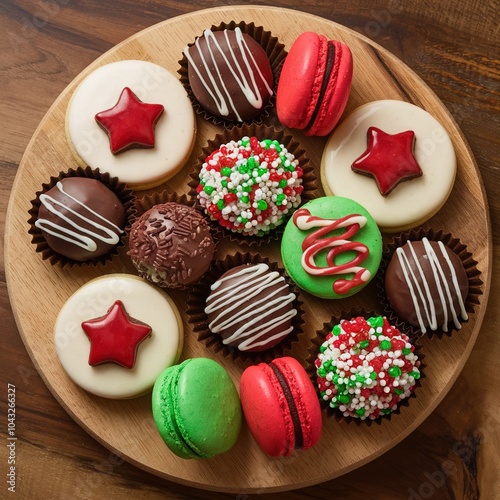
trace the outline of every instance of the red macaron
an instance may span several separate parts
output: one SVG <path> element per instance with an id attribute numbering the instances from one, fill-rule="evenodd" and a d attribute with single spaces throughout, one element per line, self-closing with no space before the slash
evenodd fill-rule
<path id="1" fill-rule="evenodd" d="M 329 134 L 338 122 L 347 104 L 351 86 L 353 69 L 353 60 L 351 52 L 348 46 L 341 42 L 329 39 L 323 35 L 311 32 L 304 32 L 293 43 L 283 65 L 279 80 L 276 97 L 276 108 L 279 121 L 284 125 L 290 128 L 303 130 L 307 136 L 324 136 Z"/>
<path id="2" fill-rule="evenodd" d="M 302 365 L 296 359 L 289 357 L 276 358 L 271 363 L 262 363 L 246 368 L 242 375 L 240 382 L 240 397 L 245 418 L 253 437 L 264 452 L 273 457 L 288 456 L 296 449 L 307 449 L 315 445 L 320 437 L 322 425 L 322 418 L 319 400 L 313 385 Z"/>

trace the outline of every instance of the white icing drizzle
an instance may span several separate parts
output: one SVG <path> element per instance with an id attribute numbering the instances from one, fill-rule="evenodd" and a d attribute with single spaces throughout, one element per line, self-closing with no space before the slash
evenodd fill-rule
<path id="1" fill-rule="evenodd" d="M 453 293 L 458 299 L 461 317 L 465 320 L 468 318 L 455 270 L 442 242 L 437 242 L 441 253 L 451 273 L 451 284 L 446 278 L 444 270 L 440 263 L 437 255 L 427 238 L 423 238 L 422 243 L 424 244 L 425 254 L 429 261 L 444 314 L 443 323 L 441 327 L 444 332 L 448 332 L 449 313 L 456 328 L 460 329 L 461 325 L 453 303 Z M 424 322 L 423 315 L 431 330 L 438 329 L 435 306 L 426 277 L 410 241 L 406 242 L 413 258 L 416 269 L 413 270 L 409 260 L 401 246 L 396 251 L 412 300 L 422 334 L 427 332 Z M 419 306 L 419 299 L 423 306 L 423 312 Z"/>
<path id="2" fill-rule="evenodd" d="M 295 299 L 295 295 L 291 293 L 280 297 L 281 291 L 289 287 L 283 278 L 277 271 L 269 272 L 269 267 L 263 263 L 246 267 L 227 277 L 223 277 L 211 286 L 212 292 L 207 301 L 206 314 L 217 313 L 216 317 L 209 325 L 211 332 L 218 333 L 227 328 L 231 328 L 241 320 L 245 323 L 229 337 L 222 342 L 226 344 L 241 341 L 237 349 L 245 351 L 268 344 L 277 342 L 288 335 L 293 330 L 291 326 L 279 331 L 270 338 L 265 338 L 266 334 L 271 330 L 286 323 L 297 314 L 296 308 L 292 308 L 279 316 L 259 325 L 265 315 L 285 307 Z M 276 285 L 280 287 L 257 301 L 251 300 L 267 288 L 275 287 Z M 240 278 L 223 290 L 216 291 L 223 283 L 234 278 Z"/>
<path id="3" fill-rule="evenodd" d="M 206 81 L 190 54 L 190 47 L 185 47 L 184 54 L 201 81 L 206 90 L 213 100 L 221 116 L 228 116 L 230 107 L 235 114 L 238 120 L 242 121 L 229 91 L 226 86 L 221 73 L 221 69 L 217 64 L 215 58 L 216 53 L 221 56 L 247 100 L 254 108 L 260 109 L 264 103 L 256 81 L 256 73 L 259 76 L 270 96 L 274 93 L 267 83 L 252 54 L 244 38 L 240 28 L 236 27 L 234 31 L 236 40 L 245 66 L 250 77 L 251 81 L 246 78 L 242 67 L 232 48 L 229 38 L 228 30 L 224 30 L 225 37 L 231 56 L 230 61 L 216 39 L 213 32 L 207 29 L 203 32 L 212 63 L 219 78 L 220 85 L 219 87 L 209 68 L 209 62 L 205 59 L 199 46 L 199 38 L 196 39 L 194 46 L 197 50 L 209 81 Z"/>
<path id="4" fill-rule="evenodd" d="M 104 225 L 90 219 L 67 206 L 47 194 L 41 194 L 39 198 L 41 203 L 51 212 L 55 214 L 62 220 L 77 230 L 72 230 L 46 219 L 37 219 L 35 226 L 49 234 L 55 237 L 85 249 L 90 252 L 94 252 L 97 248 L 96 239 L 111 245 L 116 245 L 119 241 L 119 236 L 123 231 L 117 226 L 65 191 L 62 183 L 59 181 L 56 185 L 57 189 L 73 201 L 98 218 L 103 221 Z M 57 206 L 62 207 L 73 215 L 74 219 L 67 217 L 62 211 L 58 210 Z M 94 231 L 90 230 L 79 224 L 80 220 L 94 228 Z"/>

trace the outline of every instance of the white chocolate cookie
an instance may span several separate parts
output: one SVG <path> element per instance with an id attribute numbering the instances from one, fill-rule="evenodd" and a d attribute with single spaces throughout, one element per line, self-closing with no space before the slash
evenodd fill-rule
<path id="1" fill-rule="evenodd" d="M 98 396 L 114 399 L 125 399 L 142 395 L 150 391 L 158 375 L 166 368 L 176 363 L 181 353 L 183 342 L 183 326 L 178 310 L 168 295 L 139 277 L 125 274 L 110 274 L 92 280 L 80 288 L 66 301 L 57 318 L 55 328 L 55 343 L 57 354 L 64 369 L 73 381 L 87 391 Z M 151 329 L 151 334 L 138 344 L 133 367 L 127 368 L 114 362 L 106 362 L 90 366 L 91 341 L 81 324 L 105 316 L 116 301 L 120 301 L 127 314 L 136 321 L 148 325 Z"/>
<path id="2" fill-rule="evenodd" d="M 382 100 L 368 103 L 359 107 L 346 118 L 331 135 L 324 150 L 321 165 L 321 177 L 323 188 L 327 194 L 343 196 L 355 200 L 367 209 L 383 232 L 393 232 L 405 230 L 423 223 L 436 213 L 443 206 L 449 195 L 454 183 L 456 172 L 456 158 L 452 142 L 444 127 L 428 112 L 410 103 L 394 100 Z M 407 131 L 413 131 L 415 135 L 414 156 L 422 171 L 422 175 L 399 183 L 386 196 L 382 195 L 373 177 L 354 172 L 350 166 L 367 151 L 367 134 L 370 127 L 378 128 L 387 134 L 395 135 Z"/>
<path id="3" fill-rule="evenodd" d="M 125 60 L 103 65 L 88 75 L 75 90 L 68 107 L 66 118 L 67 135 L 76 157 L 82 165 L 88 165 L 117 177 L 134 189 L 147 189 L 161 184 L 177 173 L 182 167 L 191 153 L 196 134 L 196 122 L 191 103 L 180 81 L 172 74 L 161 66 L 150 62 L 137 60 Z M 121 94 L 125 88 L 129 88 L 142 103 L 162 105 L 164 110 L 154 126 L 155 146 L 149 149 L 141 148 L 132 148 L 117 154 L 112 153 L 108 133 L 96 122 L 95 115 L 112 108 L 117 104 Z"/>

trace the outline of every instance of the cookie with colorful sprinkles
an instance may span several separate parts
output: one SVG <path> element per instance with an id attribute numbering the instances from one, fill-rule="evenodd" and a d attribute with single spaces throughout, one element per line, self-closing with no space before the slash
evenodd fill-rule
<path id="1" fill-rule="evenodd" d="M 363 317 L 357 316 L 326 327 L 329 331 L 320 347 L 314 362 L 317 385 L 320 392 L 320 399 L 331 409 L 338 411 L 342 416 L 363 420 L 375 420 L 384 415 L 389 415 L 398 408 L 401 402 L 411 396 L 421 375 L 421 363 L 414 346 L 406 335 L 390 324 L 384 316 Z"/>
<path id="2" fill-rule="evenodd" d="M 304 165 L 308 161 L 302 156 L 304 151 L 299 149 L 298 157 L 288 147 L 287 137 L 275 137 L 270 128 L 263 131 L 245 128 L 227 136 L 218 136 L 210 149 L 206 147 L 200 160 L 201 168 L 192 175 L 194 182 L 190 185 L 196 189 L 192 194 L 211 221 L 216 222 L 217 226 L 237 235 L 247 236 L 265 236 L 284 223 L 291 214 L 303 201 L 304 181 Z M 292 148 L 296 148 L 296 143 L 291 142 Z"/>

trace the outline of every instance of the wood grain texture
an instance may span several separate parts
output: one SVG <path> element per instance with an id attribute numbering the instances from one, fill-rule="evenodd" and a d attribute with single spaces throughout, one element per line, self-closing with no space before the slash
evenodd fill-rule
<path id="1" fill-rule="evenodd" d="M 498 438 L 498 400 L 485 382 L 498 369 L 498 345 L 493 334 L 496 311 L 491 299 L 481 333 L 467 365 L 450 393 L 429 419 L 404 441 L 379 459 L 338 479 L 290 494 L 286 498 L 328 497 L 334 491 L 339 498 L 358 498 L 369 492 L 376 498 L 420 496 L 442 498 L 473 497 L 479 491 L 494 498 L 498 455 L 495 451 Z M 494 167 L 494 155 L 498 148 L 498 97 L 495 93 L 495 46 L 488 34 L 495 31 L 490 17 L 477 15 L 484 7 L 465 2 L 442 13 L 432 4 L 416 2 L 398 12 L 386 2 L 370 3 L 370 7 L 339 2 L 334 4 L 302 2 L 299 8 L 330 17 L 367 35 L 388 48 L 415 69 L 444 101 L 463 130 L 478 161 L 488 192 L 494 193 L 498 172 Z M 2 355 L 2 377 L 20 388 L 18 420 L 21 443 L 19 447 L 19 490 L 29 498 L 42 487 L 48 492 L 47 498 L 92 498 L 96 493 L 129 497 L 158 498 L 167 491 L 191 497 L 210 495 L 153 477 L 113 456 L 74 424 L 48 392 L 23 349 L 7 304 L 4 285 L 2 312 L 2 330 L 7 346 Z M 148 2 L 141 13 L 129 2 L 120 2 L 123 12 L 119 23 L 113 23 L 112 12 L 96 2 L 67 3 L 44 29 L 38 28 L 35 36 L 26 42 L 26 50 L 1 67 L 12 77 L 1 91 L 8 105 L 1 110 L 6 127 L 2 129 L 2 203 L 4 208 L 15 168 L 28 141 L 43 113 L 71 79 L 100 53 L 141 28 L 194 7 L 188 3 Z M 19 32 L 32 19 L 41 4 L 20 5 L 7 2 L 6 28 L 2 33 Z M 490 195 L 493 228 L 497 221 L 498 201 Z M 29 76 L 34 68 L 39 91 L 35 98 Z M 23 117 L 13 121 L 19 106 L 27 110 Z M 102 29 L 95 29 L 95 16 L 101 16 Z M 493 282 L 492 297 L 498 297 L 499 290 Z M 388 482 L 387 465 L 395 472 Z M 61 469 L 65 470 L 63 480 L 56 481 Z M 218 2 L 204 2 L 201 6 L 214 6 Z M 279 475 L 284 473 L 275 466 L 273 473 Z M 474 51 L 470 46 L 471 36 L 474 40 Z M 72 440 L 60 438 L 74 436 Z"/>

